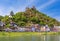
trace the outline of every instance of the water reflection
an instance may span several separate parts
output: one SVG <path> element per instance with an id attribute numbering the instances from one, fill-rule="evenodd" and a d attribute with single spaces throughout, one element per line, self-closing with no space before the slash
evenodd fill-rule
<path id="1" fill-rule="evenodd" d="M 39 35 L 37 36 L 31 35 L 27 35 L 25 36 L 24 34 L 23 36 L 17 37 L 0 37 L 0 41 L 60 41 L 60 35 L 41 35 L 43 36 Z"/>

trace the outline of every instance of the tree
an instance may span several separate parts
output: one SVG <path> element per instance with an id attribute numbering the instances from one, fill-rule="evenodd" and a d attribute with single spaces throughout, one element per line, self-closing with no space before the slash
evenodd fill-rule
<path id="1" fill-rule="evenodd" d="M 10 16 L 4 16 L 4 18 L 2 20 L 5 24 L 6 28 L 7 26 L 6 25 L 8 25 L 10 20 L 9 17 Z"/>
<path id="2" fill-rule="evenodd" d="M 5 17 L 2 16 L 0 16 L 0 20 L 1 20 Z"/>
<path id="3" fill-rule="evenodd" d="M 31 16 L 30 21 L 37 23 L 39 23 L 41 21 L 37 18 L 39 17 L 34 16 L 36 17 L 32 17 Z"/>
<path id="4" fill-rule="evenodd" d="M 27 24 L 23 21 L 19 21 L 16 23 L 20 26 L 25 26 Z"/>

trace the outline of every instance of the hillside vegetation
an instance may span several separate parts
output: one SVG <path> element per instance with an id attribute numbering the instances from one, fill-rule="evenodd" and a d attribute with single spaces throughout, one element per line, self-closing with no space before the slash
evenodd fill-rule
<path id="1" fill-rule="evenodd" d="M 23 12 L 17 12 L 15 15 L 13 11 L 10 12 L 11 17 L 7 16 L 0 16 L 0 20 L 2 20 L 6 25 L 6 27 L 9 27 L 10 20 L 14 20 L 12 21 L 14 22 L 19 26 L 29 26 L 33 23 L 36 23 L 42 25 L 46 25 L 46 24 L 50 26 L 55 25 L 59 26 L 60 24 L 60 22 L 55 19 L 50 17 L 43 13 L 38 11 L 35 7 L 29 8 L 27 7 L 25 11 Z"/>

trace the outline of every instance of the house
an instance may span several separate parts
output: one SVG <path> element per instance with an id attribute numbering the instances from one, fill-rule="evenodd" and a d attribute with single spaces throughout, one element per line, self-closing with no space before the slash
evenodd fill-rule
<path id="1" fill-rule="evenodd" d="M 31 30 L 33 32 L 35 32 L 35 27 L 32 27 Z"/>
<path id="2" fill-rule="evenodd" d="M 56 32 L 60 32 L 60 26 L 54 26 L 53 31 Z"/>
<path id="3" fill-rule="evenodd" d="M 1 32 L 4 28 L 4 24 L 5 25 L 1 20 L 0 23 L 0 30 Z"/>
<path id="4" fill-rule="evenodd" d="M 50 30 L 49 26 L 47 24 L 45 27 L 45 31 L 49 32 Z"/>
<path id="5" fill-rule="evenodd" d="M 51 29 L 47 26 L 49 25 L 44 25 L 46 26 L 42 26 L 40 30 L 44 32 L 46 31 L 47 32 L 51 31 L 49 30 Z"/>
<path id="6" fill-rule="evenodd" d="M 12 29 L 8 28 L 6 28 L 5 31 L 8 32 L 12 32 Z"/>
<path id="7" fill-rule="evenodd" d="M 40 32 L 40 25 L 39 24 L 35 24 L 35 30 L 36 32 Z"/>
<path id="8" fill-rule="evenodd" d="M 26 32 L 31 32 L 31 27 L 30 26 L 26 26 L 25 29 Z"/>
<path id="9" fill-rule="evenodd" d="M 40 25 L 38 24 L 33 24 L 31 27 L 31 31 L 34 32 L 40 32 Z"/>
<path id="10" fill-rule="evenodd" d="M 16 23 L 11 20 L 10 21 L 10 29 L 12 29 L 12 31 L 17 31 L 18 28 L 16 27 L 18 27 Z"/>
<path id="11" fill-rule="evenodd" d="M 45 31 L 45 26 L 41 26 L 40 31 L 43 32 Z"/>
<path id="12" fill-rule="evenodd" d="M 25 32 L 26 29 L 23 27 L 18 27 L 18 32 Z"/>
<path id="13" fill-rule="evenodd" d="M 31 26 L 31 31 L 34 32 L 35 32 L 35 27 L 33 23 Z"/>

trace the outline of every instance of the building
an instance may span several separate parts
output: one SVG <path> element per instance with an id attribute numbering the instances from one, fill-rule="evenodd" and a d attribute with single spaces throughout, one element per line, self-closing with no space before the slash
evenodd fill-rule
<path id="1" fill-rule="evenodd" d="M 4 30 L 4 25 L 5 25 L 1 20 L 0 22 L 0 31 Z"/>
<path id="2" fill-rule="evenodd" d="M 54 26 L 53 31 L 56 32 L 60 32 L 60 26 Z"/>
<path id="3" fill-rule="evenodd" d="M 46 26 L 42 26 L 40 30 L 44 32 L 46 31 L 47 32 L 51 31 L 49 30 L 51 29 L 47 26 L 49 25 L 44 25 Z"/>

